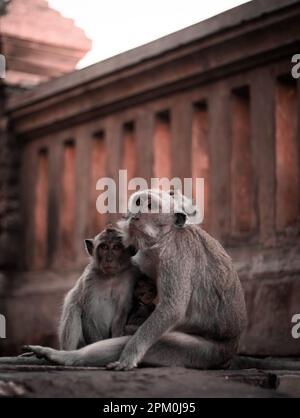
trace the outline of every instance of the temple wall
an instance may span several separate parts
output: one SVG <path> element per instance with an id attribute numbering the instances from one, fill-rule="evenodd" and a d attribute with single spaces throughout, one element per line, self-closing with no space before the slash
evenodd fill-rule
<path id="1" fill-rule="evenodd" d="M 250 322 L 241 343 L 241 352 L 256 355 L 300 355 L 299 342 L 291 338 L 291 320 L 293 315 L 300 312 L 300 243 L 299 239 L 300 191 L 299 82 L 291 77 L 291 57 L 300 51 L 300 3 L 296 1 L 277 1 L 271 6 L 267 0 L 247 4 L 217 17 L 91 67 L 54 80 L 23 94 L 10 97 L 5 115 L 10 124 L 10 133 L 18 144 L 21 230 L 18 234 L 18 268 L 5 272 L 5 289 L 0 297 L 5 309 L 8 339 L 0 342 L 1 353 L 15 353 L 23 343 L 56 344 L 55 332 L 63 295 L 70 287 L 87 261 L 82 240 L 98 232 L 108 221 L 114 221 L 116 216 L 100 215 L 95 212 L 96 182 L 99 177 L 107 176 L 117 179 L 119 169 L 127 169 L 130 177 L 136 176 L 148 179 L 156 176 L 205 177 L 205 229 L 221 241 L 232 256 L 244 286 Z"/>

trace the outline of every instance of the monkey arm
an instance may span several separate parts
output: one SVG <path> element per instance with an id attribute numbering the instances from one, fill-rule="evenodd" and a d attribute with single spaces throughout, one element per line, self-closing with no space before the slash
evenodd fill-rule
<path id="1" fill-rule="evenodd" d="M 174 271 L 172 275 L 164 273 L 159 275 L 159 303 L 151 315 L 139 328 L 126 345 L 120 357 L 119 362 L 109 365 L 109 368 L 113 368 L 119 370 L 128 370 L 137 366 L 142 359 L 149 348 L 162 336 L 167 332 L 175 327 L 184 319 L 190 296 L 190 287 L 188 283 L 182 283 L 182 270 L 178 278 Z M 170 287 L 170 277 L 172 277 L 171 283 Z"/>
<path id="2" fill-rule="evenodd" d="M 111 334 L 112 338 L 120 337 L 125 335 L 125 328 L 128 318 L 130 312 L 132 308 L 133 302 L 133 297 L 134 287 L 138 277 L 133 276 L 137 274 L 136 270 L 130 269 L 125 275 L 122 279 L 122 284 L 120 288 L 117 303 L 117 310 L 111 326 Z"/>
<path id="3" fill-rule="evenodd" d="M 125 335 L 125 328 L 129 314 L 131 310 L 132 306 L 133 283 L 131 275 L 129 277 L 128 284 L 122 292 L 119 297 L 118 304 L 118 309 L 115 318 L 113 319 L 111 331 L 112 338 L 120 337 Z"/>
<path id="4" fill-rule="evenodd" d="M 151 315 L 140 327 L 128 342 L 123 351 L 118 362 L 107 367 L 119 370 L 129 370 L 136 367 L 142 359 L 149 348 L 163 335 L 178 323 L 182 317 L 181 311 L 176 311 L 174 305 L 172 308 L 167 304 L 160 303 Z"/>
<path id="5" fill-rule="evenodd" d="M 81 313 L 80 309 L 76 308 L 72 308 L 63 316 L 61 321 L 59 334 L 60 348 L 63 350 L 68 351 L 75 350 L 81 346 L 84 340 L 82 330 Z"/>
<path id="6" fill-rule="evenodd" d="M 82 326 L 82 321 L 81 317 L 82 313 L 81 309 L 76 299 L 76 292 L 72 291 L 67 295 L 64 305 L 59 328 L 59 335 L 60 349 L 67 351 L 76 350 L 81 345 L 85 345 L 84 340 Z"/>
<path id="7" fill-rule="evenodd" d="M 124 335 L 126 322 L 127 322 L 128 311 L 127 309 L 123 309 L 122 311 L 118 313 L 118 314 L 114 319 L 112 325 L 112 338 L 120 337 Z"/>

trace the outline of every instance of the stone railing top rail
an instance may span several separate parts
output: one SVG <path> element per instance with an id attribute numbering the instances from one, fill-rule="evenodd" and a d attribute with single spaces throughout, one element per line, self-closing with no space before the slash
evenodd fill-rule
<path id="1" fill-rule="evenodd" d="M 66 75 L 45 83 L 21 95 L 17 95 L 9 100 L 8 110 L 12 111 L 23 107 L 60 93 L 91 81 L 125 69 L 142 62 L 179 48 L 191 43 L 225 31 L 267 15 L 275 14 L 276 12 L 294 5 L 299 4 L 299 0 L 255 0 L 250 1 L 250 2 L 230 10 L 211 18 L 144 45 L 125 52 L 73 73 Z"/>

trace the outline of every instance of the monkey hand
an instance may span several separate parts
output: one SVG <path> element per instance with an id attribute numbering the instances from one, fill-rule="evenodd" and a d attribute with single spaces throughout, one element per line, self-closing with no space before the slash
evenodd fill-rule
<path id="1" fill-rule="evenodd" d="M 119 360 L 120 361 L 110 363 L 105 367 L 109 370 L 122 371 L 127 371 L 132 370 L 136 368 L 138 364 L 138 361 L 133 358 L 127 356 L 125 357 L 121 356 Z"/>

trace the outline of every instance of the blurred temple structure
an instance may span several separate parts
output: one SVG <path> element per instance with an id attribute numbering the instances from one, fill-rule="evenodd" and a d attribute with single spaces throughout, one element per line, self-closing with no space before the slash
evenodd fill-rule
<path id="1" fill-rule="evenodd" d="M 72 285 L 87 261 L 83 245 L 84 239 L 95 235 L 112 217 L 97 214 L 95 204 L 97 196 L 96 181 L 105 176 L 117 179 L 119 170 L 127 168 L 130 177 L 205 177 L 205 229 L 221 241 L 232 256 L 245 289 L 249 318 L 247 330 L 241 342 L 240 352 L 260 356 L 300 356 L 300 343 L 291 336 L 292 316 L 300 312 L 300 107 L 299 80 L 292 78 L 292 57 L 300 51 L 300 0 L 256 0 L 170 35 L 76 72 L 75 65 L 90 48 L 90 42 L 74 24 L 49 8 L 45 0 L 10 0 L 0 21 L 0 51 L 7 59 L 6 78 L 0 81 L 0 311 L 7 319 L 7 339 L 0 340 L 0 354 L 17 354 L 24 343 L 56 345 L 56 329 L 64 294 Z"/>

